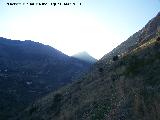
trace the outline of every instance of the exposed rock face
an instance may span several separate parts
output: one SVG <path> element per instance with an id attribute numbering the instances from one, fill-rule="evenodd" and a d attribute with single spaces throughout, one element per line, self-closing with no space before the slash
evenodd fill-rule
<path id="1" fill-rule="evenodd" d="M 17 117 L 17 119 L 28 120 L 30 119 L 35 120 L 39 119 L 40 120 L 160 120 L 160 77 L 159 73 L 160 69 L 160 45 L 159 41 L 156 41 L 157 34 L 157 28 L 159 25 L 159 18 L 160 14 L 159 14 L 148 23 L 144 29 L 146 29 L 144 36 L 141 34 L 142 30 L 138 32 L 131 37 L 126 41 L 116 48 L 109 54 L 105 56 L 99 61 L 95 65 L 92 70 L 78 81 L 59 90 L 57 92 L 51 93 L 47 96 L 31 105 Z M 116 55 L 127 51 L 132 45 L 135 45 L 129 52 L 119 58 L 118 60 L 114 61 L 112 59 L 113 55 Z M 153 32 L 156 32 L 151 38 L 145 38 L 149 33 L 153 34 Z M 156 23 L 156 27 L 150 28 L 150 25 L 154 26 Z M 141 35 L 144 38 L 140 41 L 139 41 Z M 124 50 L 122 46 L 126 46 Z M 138 42 L 139 43 L 134 44 L 134 42 Z"/>

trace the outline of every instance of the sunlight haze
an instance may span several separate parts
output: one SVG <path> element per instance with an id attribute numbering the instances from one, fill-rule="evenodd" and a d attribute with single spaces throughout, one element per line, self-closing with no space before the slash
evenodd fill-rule
<path id="1" fill-rule="evenodd" d="M 141 29 L 144 25 L 160 11 L 160 1 L 158 0 L 98 0 L 56 0 L 53 2 L 74 2 L 78 5 L 72 5 L 66 6 L 62 5 L 53 6 L 49 5 L 45 6 L 31 6 L 27 5 L 21 6 L 10 6 L 5 3 L 12 2 L 14 0 L 2 0 L 0 3 L 0 12 L 1 16 L 0 23 L 0 37 L 4 37 L 9 39 L 18 40 L 31 40 L 42 43 L 46 45 L 49 45 L 59 50 L 68 55 L 72 55 L 82 51 L 86 51 L 95 58 L 100 59 L 104 55 L 110 51 L 115 47 L 125 40 L 134 33 Z M 49 3 L 54 1 L 52 0 L 24 0 L 15 0 L 14 2 L 45 2 Z M 83 3 L 80 6 L 79 3 Z"/>

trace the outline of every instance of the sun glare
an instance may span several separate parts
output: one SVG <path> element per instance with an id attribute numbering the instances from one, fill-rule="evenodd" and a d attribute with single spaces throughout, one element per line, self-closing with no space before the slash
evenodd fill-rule
<path id="1" fill-rule="evenodd" d="M 21 16 L 13 20 L 12 21 L 8 26 L 8 28 L 12 34 L 11 33 L 11 38 L 15 39 L 19 39 L 23 40 L 28 39 L 44 43 L 52 46 L 69 55 L 71 55 L 81 51 L 86 51 L 98 58 L 102 57 L 106 52 L 107 51 L 113 49 L 112 42 L 108 42 L 110 39 L 115 40 L 114 36 L 110 30 L 95 17 L 87 14 L 83 14 L 79 13 L 79 14 L 73 12 L 55 11 L 49 12 L 51 11 L 46 11 L 48 12 L 43 12 L 36 15 L 32 14 L 29 16 L 25 16 L 21 17 Z"/>

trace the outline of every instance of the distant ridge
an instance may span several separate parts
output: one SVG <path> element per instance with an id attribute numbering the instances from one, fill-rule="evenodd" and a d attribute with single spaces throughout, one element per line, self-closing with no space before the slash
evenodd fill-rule
<path id="1" fill-rule="evenodd" d="M 81 52 L 78 53 L 73 55 L 72 57 L 85 61 L 93 64 L 94 63 L 97 61 L 95 58 L 90 55 L 85 51 Z"/>

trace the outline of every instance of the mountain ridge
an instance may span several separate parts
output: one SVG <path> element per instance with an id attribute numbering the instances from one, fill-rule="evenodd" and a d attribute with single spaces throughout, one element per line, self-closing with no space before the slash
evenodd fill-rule
<path id="1" fill-rule="evenodd" d="M 1 37 L 0 40 L 0 97 L 0 119 L 6 120 L 10 117 L 13 116 L 26 107 L 30 103 L 44 95 L 45 95 L 51 91 L 53 91 L 66 84 L 71 83 L 74 78 L 78 78 L 79 76 L 87 71 L 91 65 L 90 63 L 79 60 L 75 58 L 70 57 L 59 51 L 47 45 L 44 45 L 40 43 L 31 41 L 19 41 L 9 40 Z"/>
<path id="2" fill-rule="evenodd" d="M 33 104 L 27 108 L 20 114 L 18 118 L 22 118 L 24 120 L 32 119 L 33 120 L 41 119 L 50 120 L 115 120 L 156 120 L 160 119 L 160 113 L 159 108 L 160 104 L 159 100 L 160 98 L 159 90 L 160 92 L 160 77 L 159 73 L 160 69 L 160 46 L 159 37 L 160 31 L 156 30 L 160 25 L 153 22 L 157 18 L 159 23 L 160 15 L 159 13 L 150 23 L 155 24 L 154 31 L 154 36 L 149 38 L 146 36 L 150 35 L 150 32 L 146 32 L 146 34 L 142 35 L 141 32 L 135 34 L 126 41 L 112 51 L 106 55 L 94 65 L 90 72 L 74 83 L 64 87 L 55 92 L 51 93 L 45 97 L 37 101 Z M 134 41 L 141 39 L 141 35 L 143 36 L 142 40 L 135 44 L 134 45 Z M 121 48 L 126 42 L 127 46 L 123 49 Z M 121 55 L 114 59 L 112 58 L 116 55 Z M 148 30 L 151 28 L 148 26 L 144 29 Z M 144 38 L 148 38 L 147 40 Z"/>

